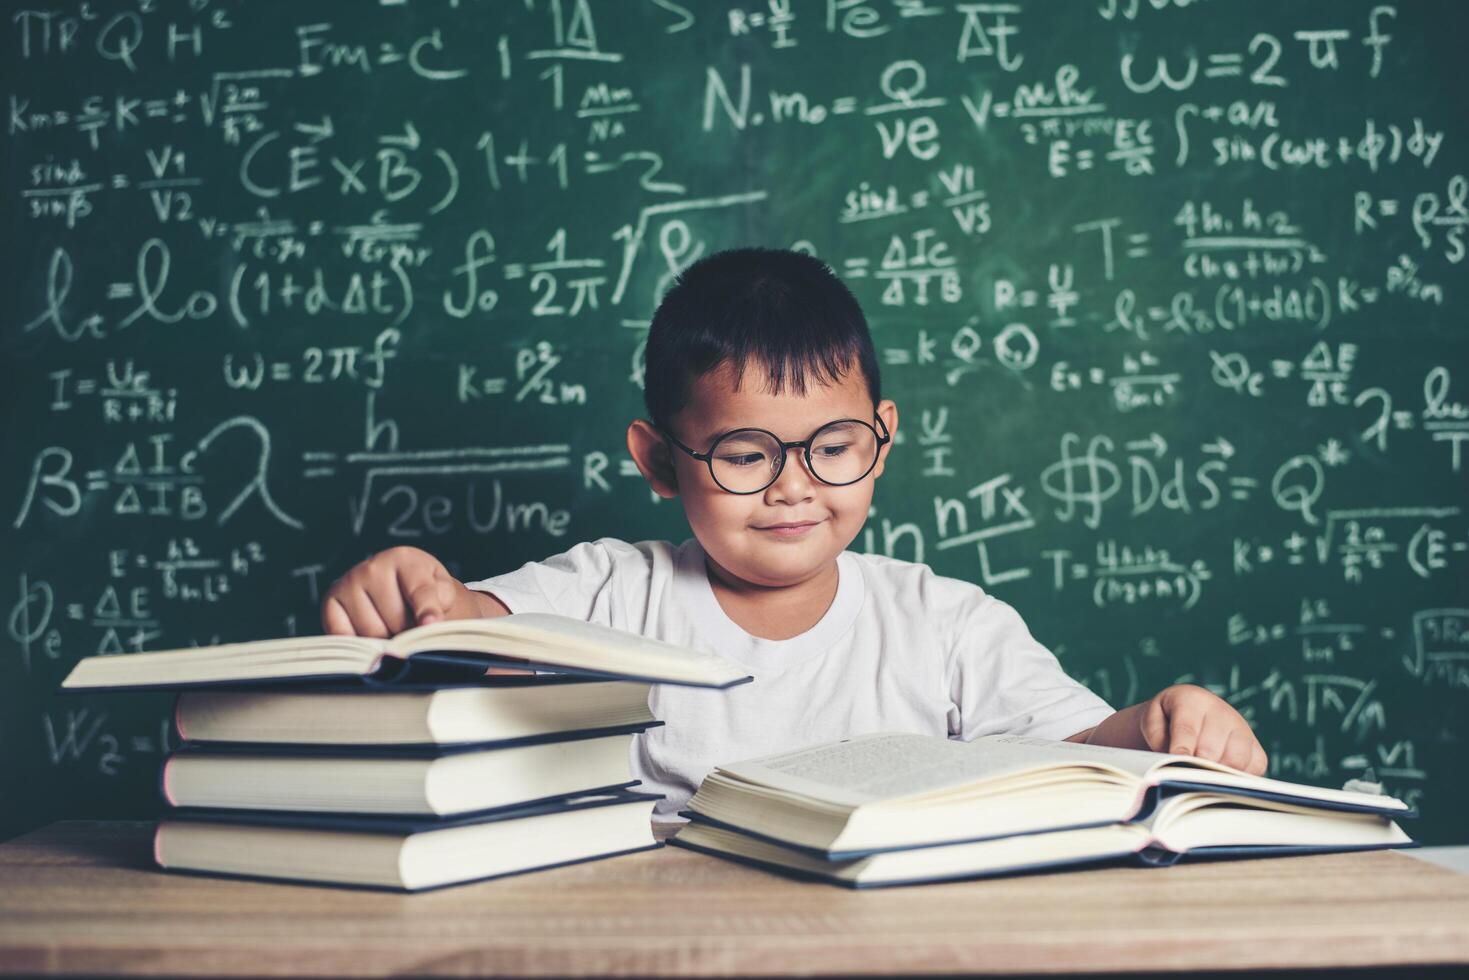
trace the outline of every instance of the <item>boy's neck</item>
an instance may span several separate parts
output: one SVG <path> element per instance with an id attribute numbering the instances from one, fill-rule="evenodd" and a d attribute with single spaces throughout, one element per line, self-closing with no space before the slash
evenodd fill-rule
<path id="1" fill-rule="evenodd" d="M 802 582 L 786 586 L 763 586 L 749 583 L 732 575 L 706 554 L 705 561 L 708 579 L 716 600 L 729 618 L 751 635 L 768 640 L 786 640 L 803 634 L 819 623 L 835 600 L 840 574 L 835 560 Z"/>

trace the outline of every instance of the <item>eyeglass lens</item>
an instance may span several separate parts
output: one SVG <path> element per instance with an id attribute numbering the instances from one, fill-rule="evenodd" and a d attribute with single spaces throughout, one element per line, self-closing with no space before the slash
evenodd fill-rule
<path id="1" fill-rule="evenodd" d="M 724 489 L 738 493 L 749 493 L 763 489 L 774 481 L 780 470 L 784 454 L 780 443 L 769 433 L 758 430 L 746 429 L 727 433 L 711 449 L 710 464 L 715 479 Z M 811 441 L 809 463 L 814 476 L 828 484 L 841 485 L 861 479 L 874 465 L 878 448 L 877 436 L 872 428 L 858 421 L 842 421 L 829 424 L 818 431 Z"/>

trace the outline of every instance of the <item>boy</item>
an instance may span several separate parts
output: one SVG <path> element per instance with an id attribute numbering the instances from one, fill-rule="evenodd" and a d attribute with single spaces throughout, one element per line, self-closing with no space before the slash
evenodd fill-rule
<path id="1" fill-rule="evenodd" d="M 670 822 L 712 766 L 870 731 L 904 730 L 963 739 L 1004 732 L 1197 755 L 1263 774 L 1266 756 L 1245 720 L 1224 701 L 1196 685 L 1174 685 L 1145 702 L 1117 711 L 1063 672 L 1053 655 L 1033 639 L 1015 611 L 973 584 L 936 575 L 925 565 L 845 551 L 861 530 L 899 424 L 895 403 L 880 398 L 878 367 L 868 327 L 856 300 L 822 261 L 794 252 L 746 248 L 712 255 L 684 270 L 655 312 L 646 347 L 645 400 L 650 420 L 636 419 L 627 428 L 628 451 L 656 494 L 681 500 L 694 537 L 680 545 L 599 539 L 484 581 L 461 584 L 436 560 L 416 548 L 393 548 L 357 565 L 330 589 L 321 612 L 328 632 L 388 636 L 416 623 L 526 611 L 556 612 L 723 655 L 747 666 L 755 682 L 720 691 L 660 685 L 649 696 L 653 712 L 668 723 L 635 739 L 634 768 L 649 790 L 667 794 L 654 816 Z"/>

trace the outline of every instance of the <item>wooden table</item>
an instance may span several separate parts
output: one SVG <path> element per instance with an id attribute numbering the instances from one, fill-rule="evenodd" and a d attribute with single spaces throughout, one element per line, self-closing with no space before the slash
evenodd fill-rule
<path id="1" fill-rule="evenodd" d="M 157 872 L 151 866 L 150 823 L 67 821 L 0 845 L 0 973 L 295 975 L 982 973 L 1109 972 L 1407 964 L 1469 964 L 1469 878 L 1392 851 L 1177 865 L 1163 869 L 1117 868 L 870 891 L 802 883 L 673 847 L 534 874 L 414 895 L 244 881 Z"/>

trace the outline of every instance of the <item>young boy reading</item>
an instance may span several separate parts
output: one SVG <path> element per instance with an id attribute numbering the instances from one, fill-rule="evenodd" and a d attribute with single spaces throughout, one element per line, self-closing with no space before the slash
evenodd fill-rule
<path id="1" fill-rule="evenodd" d="M 854 297 L 822 261 L 792 251 L 743 249 L 713 254 L 685 270 L 656 309 L 646 345 L 645 402 L 649 418 L 633 420 L 626 431 L 629 451 L 655 494 L 681 500 L 693 537 L 681 544 L 601 538 L 484 581 L 460 583 L 430 554 L 409 547 L 387 550 L 356 566 L 332 586 L 321 609 L 326 631 L 382 637 L 441 618 L 500 616 L 512 612 L 553 612 L 720 654 L 747 666 L 755 682 L 722 690 L 655 685 L 650 708 L 667 723 L 638 737 L 633 766 L 649 790 L 666 794 L 655 816 L 672 821 L 712 766 L 873 731 L 908 731 L 968 740 L 984 734 L 1015 733 L 1201 756 L 1261 775 L 1267 759 L 1248 723 L 1223 700 L 1196 685 L 1172 685 L 1147 701 L 1117 711 L 1066 674 L 1010 607 L 971 583 L 935 574 L 927 565 L 846 551 L 867 520 L 875 482 L 882 476 L 899 422 L 897 406 L 880 396 L 878 366 L 868 326 Z"/>

